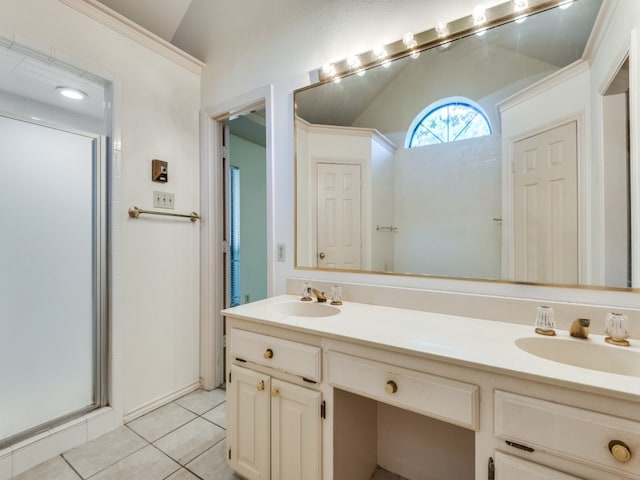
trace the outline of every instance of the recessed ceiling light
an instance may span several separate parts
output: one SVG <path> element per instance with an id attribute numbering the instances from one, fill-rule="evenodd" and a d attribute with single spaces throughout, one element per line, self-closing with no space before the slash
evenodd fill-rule
<path id="1" fill-rule="evenodd" d="M 87 97 L 88 95 L 82 91 L 69 87 L 59 86 L 55 88 L 61 96 L 75 100 L 81 100 Z"/>

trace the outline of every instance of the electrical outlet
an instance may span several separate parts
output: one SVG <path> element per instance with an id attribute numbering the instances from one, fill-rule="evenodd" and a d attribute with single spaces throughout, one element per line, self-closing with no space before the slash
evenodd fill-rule
<path id="1" fill-rule="evenodd" d="M 174 197 L 174 193 L 165 192 L 157 191 L 153 191 L 153 208 L 175 209 L 174 203 L 175 203 Z"/>
<path id="2" fill-rule="evenodd" d="M 244 298 L 245 303 L 250 303 L 250 295 L 245 293 Z"/>
<path id="3" fill-rule="evenodd" d="M 284 262 L 286 259 L 286 249 L 285 244 L 278 244 L 277 247 L 277 261 L 280 262 Z"/>

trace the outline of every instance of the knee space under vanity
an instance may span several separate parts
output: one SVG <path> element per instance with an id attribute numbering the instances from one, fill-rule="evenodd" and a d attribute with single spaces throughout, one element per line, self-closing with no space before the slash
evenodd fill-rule
<path id="1" fill-rule="evenodd" d="M 475 434 L 470 430 L 342 390 L 334 389 L 334 423 L 333 427 L 334 459 L 334 480 L 369 480 L 378 466 L 401 477 L 411 480 L 433 480 L 445 478 L 474 478 Z"/>

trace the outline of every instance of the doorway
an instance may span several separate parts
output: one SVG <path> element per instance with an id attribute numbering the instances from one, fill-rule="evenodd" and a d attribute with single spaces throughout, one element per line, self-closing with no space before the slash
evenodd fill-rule
<path id="1" fill-rule="evenodd" d="M 627 58 L 619 69 L 602 97 L 603 130 L 602 134 L 603 146 L 603 156 L 606 166 L 603 170 L 604 224 L 603 233 L 604 284 L 608 286 L 632 287 L 632 270 L 631 191 L 631 159 L 629 102 L 630 98 L 629 58 Z"/>
<path id="2" fill-rule="evenodd" d="M 224 308 L 231 307 L 267 298 L 267 221 L 266 198 L 266 151 L 265 110 L 262 108 L 239 114 L 225 121 L 222 126 L 225 143 L 223 166 L 223 177 L 225 196 L 224 220 L 225 226 L 224 240 L 228 246 L 225 250 L 224 274 L 225 288 Z"/>
<path id="3" fill-rule="evenodd" d="M 273 179 L 274 175 L 272 87 L 268 86 L 254 91 L 203 112 L 203 154 L 201 166 L 201 210 L 209 221 L 205 221 L 201 233 L 201 387 L 209 390 L 225 384 L 225 327 L 221 310 L 232 305 L 231 297 L 233 289 L 234 304 L 246 303 L 273 295 L 274 287 L 274 262 L 275 252 L 273 206 Z M 235 210 L 231 211 L 232 194 L 235 199 Z"/>

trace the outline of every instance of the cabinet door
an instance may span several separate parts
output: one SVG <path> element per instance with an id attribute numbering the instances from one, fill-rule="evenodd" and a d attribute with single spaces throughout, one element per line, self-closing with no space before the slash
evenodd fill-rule
<path id="1" fill-rule="evenodd" d="M 284 382 L 277 379 L 272 379 L 271 416 L 272 479 L 283 480 L 321 480 L 321 419 L 320 415 L 321 401 L 321 393 Z"/>
<path id="2" fill-rule="evenodd" d="M 550 468 L 514 457 L 500 452 L 496 452 L 495 457 L 496 461 L 495 466 L 495 480 L 582 480 L 577 477 L 566 474 Z"/>
<path id="3" fill-rule="evenodd" d="M 270 377 L 232 364 L 231 369 L 231 379 L 227 386 L 227 404 L 228 426 L 227 435 L 228 463 L 231 468 L 249 480 L 270 480 L 270 427 Z"/>

